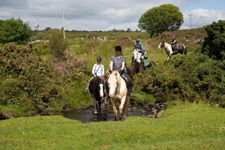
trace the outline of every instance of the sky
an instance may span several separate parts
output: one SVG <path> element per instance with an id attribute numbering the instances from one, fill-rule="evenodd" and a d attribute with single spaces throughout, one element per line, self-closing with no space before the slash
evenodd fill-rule
<path id="1" fill-rule="evenodd" d="M 148 10 L 154 7 L 157 7 L 163 4 L 172 4 L 178 6 L 183 14 L 184 22 L 180 29 L 191 29 L 191 19 L 192 21 L 192 28 L 197 28 L 205 26 L 212 23 L 214 21 L 225 20 L 225 0 L 0 0 L 0 19 L 4 20 L 9 19 L 13 17 L 22 19 L 24 22 L 28 22 L 32 29 L 44 30 L 46 27 L 55 28 L 61 28 L 63 25 L 63 20 L 62 13 L 64 9 L 64 22 L 65 30 L 107 31 L 114 29 L 122 30 L 126 30 L 129 28 L 133 31 L 140 28 L 137 27 L 139 18 Z M 39 28 L 35 28 L 38 24 Z"/>

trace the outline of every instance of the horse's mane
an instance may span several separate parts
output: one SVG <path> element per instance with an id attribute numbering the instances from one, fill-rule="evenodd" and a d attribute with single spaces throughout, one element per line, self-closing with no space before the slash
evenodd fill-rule
<path id="1" fill-rule="evenodd" d="M 121 82 L 121 78 L 122 78 L 119 72 L 118 71 L 114 71 L 110 74 L 113 75 L 117 78 L 117 79 L 120 84 Z"/>
<path id="2" fill-rule="evenodd" d="M 113 71 L 110 76 L 112 75 L 115 76 L 118 82 L 117 87 L 117 91 L 116 91 L 118 94 L 121 86 L 121 78 L 123 77 L 121 77 L 119 72 L 117 71 Z"/>

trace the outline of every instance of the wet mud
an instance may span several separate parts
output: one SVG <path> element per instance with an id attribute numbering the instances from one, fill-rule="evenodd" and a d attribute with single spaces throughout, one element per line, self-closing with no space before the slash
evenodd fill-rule
<path id="1" fill-rule="evenodd" d="M 114 121 L 114 117 L 115 119 L 113 112 L 112 105 L 109 104 L 109 105 L 102 104 L 101 107 L 101 111 L 96 114 L 93 113 L 93 105 L 88 106 L 80 108 L 77 108 L 73 110 L 69 111 L 63 112 L 63 116 L 67 118 L 77 120 L 83 122 L 81 123 L 97 122 Z M 166 105 L 162 103 L 150 104 L 144 104 L 146 105 L 134 103 L 131 102 L 128 108 L 128 113 L 127 118 L 132 116 L 136 116 L 154 118 L 160 118 L 164 109 L 166 109 Z M 123 115 L 123 119 L 124 121 L 124 117 Z"/>

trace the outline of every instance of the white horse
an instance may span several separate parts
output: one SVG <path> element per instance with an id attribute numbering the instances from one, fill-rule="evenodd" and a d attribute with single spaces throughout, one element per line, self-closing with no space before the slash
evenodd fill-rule
<path id="1" fill-rule="evenodd" d="M 144 57 L 141 53 L 139 53 L 137 49 L 134 49 L 133 54 L 133 61 L 135 61 L 139 63 L 141 63 L 143 61 Z"/>
<path id="2" fill-rule="evenodd" d="M 162 41 L 159 45 L 158 48 L 161 49 L 164 47 L 165 47 L 166 52 L 168 56 L 167 59 L 168 62 L 169 58 L 171 58 L 171 55 L 174 55 L 179 53 L 183 54 L 187 54 L 187 52 L 186 47 L 182 44 L 177 44 L 176 48 L 179 50 L 175 52 L 172 50 L 172 48 L 171 44 L 165 43 L 167 42 Z"/>
<path id="3" fill-rule="evenodd" d="M 128 112 L 128 106 L 130 97 L 129 94 L 126 84 L 123 78 L 121 77 L 119 72 L 117 71 L 113 71 L 110 75 L 108 80 L 109 94 L 113 108 L 113 111 L 115 116 L 115 120 L 118 120 L 118 113 L 116 106 L 117 102 L 119 102 L 120 103 L 119 108 L 119 120 L 122 120 L 122 114 L 124 109 L 125 115 L 125 120 Z"/>

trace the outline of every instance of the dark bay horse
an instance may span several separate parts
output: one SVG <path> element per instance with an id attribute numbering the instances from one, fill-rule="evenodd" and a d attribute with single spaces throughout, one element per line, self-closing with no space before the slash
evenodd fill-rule
<path id="1" fill-rule="evenodd" d="M 144 67 L 143 63 L 139 63 L 135 61 L 136 62 L 132 62 L 133 75 L 134 73 L 138 73 L 143 72 L 143 71 L 148 69 L 153 66 L 157 66 L 156 65 L 154 61 L 150 61 L 149 65 Z"/>
<path id="2" fill-rule="evenodd" d="M 165 47 L 166 52 L 168 56 L 167 59 L 168 62 L 169 58 L 171 58 L 171 55 L 174 55 L 179 53 L 183 54 L 187 54 L 187 50 L 185 46 L 182 44 L 177 44 L 176 49 L 179 51 L 173 51 L 172 48 L 171 44 L 165 43 L 167 42 L 162 41 L 159 45 L 158 48 L 161 49 Z"/>
<path id="3" fill-rule="evenodd" d="M 148 66 L 144 67 L 144 58 L 143 54 L 141 54 L 136 51 L 133 52 L 132 62 L 131 65 L 132 63 L 133 74 L 135 73 L 139 73 L 144 71 L 144 70 L 148 69 L 152 66 L 153 66 L 157 65 L 154 63 L 156 62 L 150 61 Z"/>
<path id="4" fill-rule="evenodd" d="M 99 77 L 93 77 L 95 78 L 90 81 L 89 90 L 91 94 L 93 100 L 94 110 L 94 114 L 98 114 L 96 113 L 100 112 L 101 104 L 101 100 L 104 96 L 104 90 L 105 86 L 104 83 L 104 79 L 103 79 Z"/>

